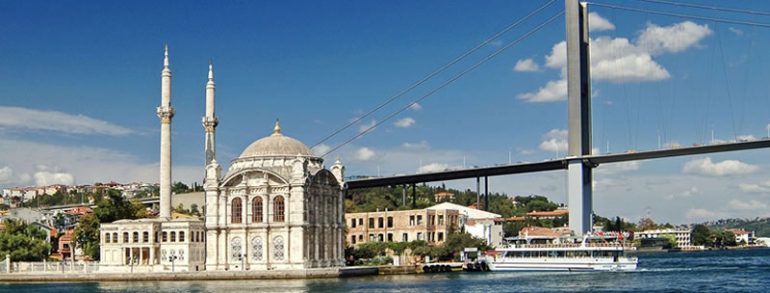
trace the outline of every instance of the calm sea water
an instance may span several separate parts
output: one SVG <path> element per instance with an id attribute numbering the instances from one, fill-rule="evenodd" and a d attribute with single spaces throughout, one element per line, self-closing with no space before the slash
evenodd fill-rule
<path id="1" fill-rule="evenodd" d="M 337 279 L 311 280 L 223 281 L 135 282 L 63 283 L 29 284 L 0 284 L 0 292 L 222 292 L 452 292 L 535 292 L 616 291 L 637 292 L 641 291 L 668 292 L 770 292 L 770 249 L 753 250 L 647 254 L 640 256 L 638 270 L 633 272 L 571 273 L 463 273 L 397 276 L 379 276 Z"/>

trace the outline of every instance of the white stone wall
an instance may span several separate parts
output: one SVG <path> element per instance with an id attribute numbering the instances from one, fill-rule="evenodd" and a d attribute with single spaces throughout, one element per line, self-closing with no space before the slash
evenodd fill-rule
<path id="1" fill-rule="evenodd" d="M 328 171 L 320 169 L 320 163 L 304 159 L 274 158 L 270 159 L 248 160 L 233 163 L 230 169 L 233 174 L 226 177 L 217 190 L 206 190 L 207 204 L 206 226 L 210 244 L 207 248 L 207 269 L 228 270 L 303 269 L 304 268 L 338 266 L 344 265 L 344 245 L 343 198 L 337 179 Z M 262 198 L 263 221 L 259 224 L 252 221 L 253 214 L 252 200 L 257 197 Z M 234 198 L 242 198 L 242 223 L 232 223 L 232 202 Z M 284 200 L 284 222 L 276 222 L 274 199 L 280 195 Z"/>

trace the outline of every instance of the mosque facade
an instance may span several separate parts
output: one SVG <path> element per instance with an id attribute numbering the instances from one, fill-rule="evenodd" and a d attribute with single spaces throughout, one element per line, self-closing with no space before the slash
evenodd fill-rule
<path id="1" fill-rule="evenodd" d="M 204 219 L 170 219 L 171 149 L 170 128 L 174 110 L 171 106 L 171 75 L 167 48 L 162 73 L 161 105 L 157 111 L 161 124 L 161 180 L 160 217 L 151 219 L 123 220 L 101 225 L 101 269 L 109 271 L 127 271 L 262 270 L 287 270 L 344 266 L 345 227 L 343 197 L 344 167 L 338 159 L 328 170 L 324 167 L 322 158 L 315 156 L 305 144 L 282 133 L 280 125 L 277 120 L 271 134 L 252 142 L 237 159 L 232 160 L 225 175 L 217 161 L 215 136 L 218 119 L 215 114 L 215 85 L 213 75 L 213 65 L 209 65 L 208 80 L 206 86 L 206 111 L 202 121 L 205 134 L 205 202 Z"/>

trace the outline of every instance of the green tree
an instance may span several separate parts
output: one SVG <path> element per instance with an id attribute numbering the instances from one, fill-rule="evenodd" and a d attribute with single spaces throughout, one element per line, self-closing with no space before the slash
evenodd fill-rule
<path id="1" fill-rule="evenodd" d="M 698 224 L 693 227 L 691 234 L 692 244 L 696 245 L 711 246 L 711 233 L 710 229 L 706 226 L 701 224 Z"/>
<path id="2" fill-rule="evenodd" d="M 84 255 L 88 256 L 92 259 L 96 260 L 100 259 L 100 244 L 99 240 L 100 234 L 99 230 L 100 222 L 95 214 L 87 214 L 81 218 L 75 229 L 73 237 L 77 247 L 81 248 Z"/>
<path id="3" fill-rule="evenodd" d="M 11 259 L 15 261 L 40 261 L 46 259 L 50 253 L 51 245 L 46 240 L 46 232 L 36 226 L 27 224 L 21 221 L 13 220 L 9 219 L 4 222 L 6 228 L 0 234 L 0 256 L 10 255 Z"/>
<path id="4" fill-rule="evenodd" d="M 645 217 L 640 220 L 637 226 L 638 231 L 653 230 L 658 228 L 659 227 L 651 218 Z"/>
<path id="5" fill-rule="evenodd" d="M 111 189 L 106 191 L 106 196 L 100 192 L 101 199 L 98 202 L 93 214 L 87 215 L 81 218 L 75 230 L 74 237 L 78 247 L 82 248 L 85 255 L 90 256 L 93 260 L 98 260 L 100 256 L 99 253 L 100 248 L 99 243 L 99 227 L 101 223 L 108 223 L 123 219 L 134 219 L 148 217 L 145 207 L 137 200 L 129 201 L 124 198 L 118 190 Z"/>
<path id="6" fill-rule="evenodd" d="M 94 209 L 94 213 L 100 222 L 107 223 L 122 219 L 136 219 L 136 214 L 134 206 L 121 195 L 119 191 L 111 189 L 107 191 L 107 197 L 102 198 L 97 204 L 97 208 Z"/>
<path id="7" fill-rule="evenodd" d="M 177 194 L 185 193 L 190 192 L 190 188 L 185 184 L 181 182 L 177 182 L 173 184 L 171 189 L 172 193 Z"/>

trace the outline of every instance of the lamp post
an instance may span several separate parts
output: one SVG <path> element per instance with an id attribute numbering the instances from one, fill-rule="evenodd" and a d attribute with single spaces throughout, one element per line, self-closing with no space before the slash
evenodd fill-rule
<path id="1" fill-rule="evenodd" d="M 241 253 L 238 254 L 239 259 L 241 262 L 241 270 L 244 271 L 245 271 L 245 264 L 244 255 Z"/>
<path id="2" fill-rule="evenodd" d="M 174 262 L 178 257 L 176 255 L 172 255 L 168 257 L 168 258 L 172 265 L 172 272 L 174 272 L 175 271 Z"/>

